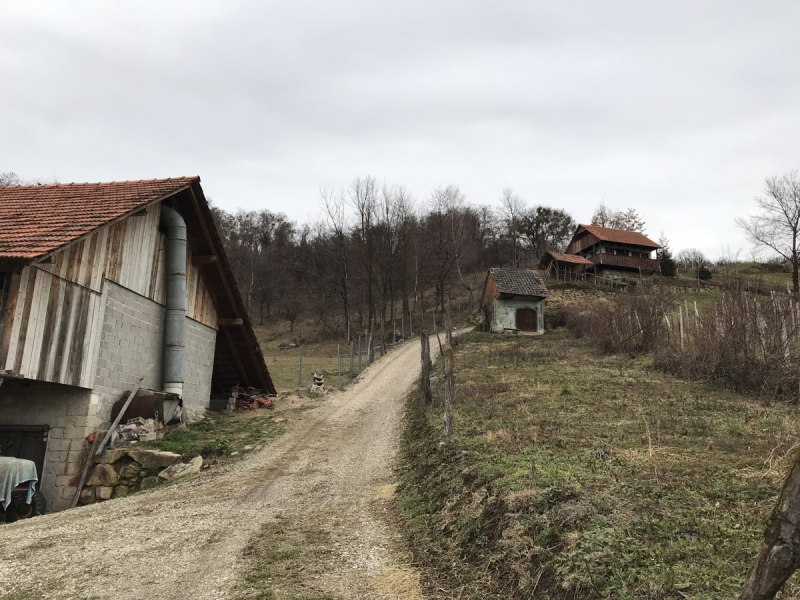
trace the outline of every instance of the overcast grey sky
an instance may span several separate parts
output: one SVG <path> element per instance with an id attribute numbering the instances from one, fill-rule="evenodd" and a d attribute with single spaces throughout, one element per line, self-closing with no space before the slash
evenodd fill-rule
<path id="1" fill-rule="evenodd" d="M 472 203 L 496 203 L 503 187 L 513 188 L 530 204 L 542 203 L 566 209 L 584 223 L 602 198 L 611 206 L 636 208 L 645 218 L 651 238 L 663 229 L 676 250 L 693 245 L 715 256 L 723 244 L 746 248 L 733 217 L 750 212 L 766 177 L 799 167 L 800 113 L 800 4 L 796 2 L 603 1 L 569 2 L 435 1 L 237 2 L 99 1 L 41 2 L 0 0 L 0 171 L 15 171 L 23 177 L 56 177 L 60 182 L 125 180 L 200 174 L 206 194 L 224 208 L 269 208 L 301 221 L 317 212 L 320 186 L 344 187 L 357 175 L 372 175 L 391 184 L 403 184 L 421 201 L 438 185 L 457 184 Z"/>

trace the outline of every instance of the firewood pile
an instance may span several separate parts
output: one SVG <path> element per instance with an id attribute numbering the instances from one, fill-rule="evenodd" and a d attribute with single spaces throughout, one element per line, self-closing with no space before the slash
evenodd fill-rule
<path id="1" fill-rule="evenodd" d="M 242 388 L 237 386 L 232 389 L 231 398 L 235 403 L 235 411 L 263 409 L 274 410 L 274 403 L 267 393 L 254 388 Z"/>

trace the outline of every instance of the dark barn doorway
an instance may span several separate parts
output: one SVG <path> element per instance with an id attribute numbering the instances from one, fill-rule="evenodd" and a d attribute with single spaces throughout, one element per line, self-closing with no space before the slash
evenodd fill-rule
<path id="1" fill-rule="evenodd" d="M 30 460 L 35 463 L 40 484 L 41 484 L 43 468 L 46 452 L 49 429 L 47 425 L 28 426 L 24 425 L 0 425 L 0 455 Z"/>
<path id="2" fill-rule="evenodd" d="M 525 308 L 521 308 L 516 310 L 516 329 L 523 331 L 527 331 L 538 332 L 538 317 L 536 309 Z"/>

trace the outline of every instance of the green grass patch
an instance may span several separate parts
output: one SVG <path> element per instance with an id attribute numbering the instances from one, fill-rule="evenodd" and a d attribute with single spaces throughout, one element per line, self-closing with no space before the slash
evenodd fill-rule
<path id="1" fill-rule="evenodd" d="M 169 433 L 161 440 L 141 443 L 142 446 L 181 454 L 185 460 L 201 454 L 204 459 L 229 456 L 233 452 L 246 452 L 245 448 L 253 449 L 282 434 L 285 428 L 283 422 L 275 422 L 276 414 L 262 409 L 257 411 L 250 411 L 239 413 L 220 413 L 191 424 L 184 430 L 176 430 Z M 287 410 L 279 415 L 286 419 Z"/>
<path id="2" fill-rule="evenodd" d="M 316 572 L 314 564 L 316 559 L 328 552 L 328 548 L 309 542 L 314 530 L 295 529 L 282 521 L 264 524 L 260 531 L 250 539 L 243 551 L 240 562 L 241 570 L 239 581 L 235 588 L 234 600 L 271 600 L 275 598 L 285 598 L 295 600 L 335 600 L 334 596 L 314 592 L 303 579 L 307 571 Z"/>
<path id="3" fill-rule="evenodd" d="M 404 468 L 398 493 L 412 541 L 431 588 L 461 589 L 464 598 L 678 598 L 676 586 L 696 599 L 737 597 L 760 546 L 766 522 L 782 480 L 795 455 L 800 418 L 795 407 L 762 404 L 742 396 L 683 381 L 652 370 L 648 357 L 604 356 L 557 331 L 541 337 L 507 337 L 475 332 L 464 335 L 455 352 L 454 438 L 443 444 L 442 379 L 433 386 L 434 406 L 423 406 L 418 395 L 411 395 L 403 447 Z M 793 578 L 780 598 L 798 597 L 800 586 Z"/>

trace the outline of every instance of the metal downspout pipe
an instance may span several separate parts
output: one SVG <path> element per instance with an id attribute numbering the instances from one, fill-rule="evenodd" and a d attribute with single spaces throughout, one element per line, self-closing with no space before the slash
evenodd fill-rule
<path id="1" fill-rule="evenodd" d="M 166 301 L 163 368 L 164 391 L 182 396 L 184 379 L 185 318 L 186 306 L 186 282 L 187 236 L 185 222 L 178 212 L 166 206 L 161 207 L 161 224 L 166 227 L 168 240 L 165 257 Z"/>

